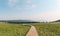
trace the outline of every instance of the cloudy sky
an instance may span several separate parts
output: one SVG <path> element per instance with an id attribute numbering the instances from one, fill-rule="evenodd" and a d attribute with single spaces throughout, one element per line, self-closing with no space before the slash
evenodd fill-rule
<path id="1" fill-rule="evenodd" d="M 44 20 L 48 21 L 60 19 L 60 0 L 0 0 L 0 20 L 6 20 L 19 19 L 23 19 L 36 20 Z"/>

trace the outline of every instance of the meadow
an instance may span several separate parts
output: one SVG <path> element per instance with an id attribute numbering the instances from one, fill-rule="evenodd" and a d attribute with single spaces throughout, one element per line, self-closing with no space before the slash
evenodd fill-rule
<path id="1" fill-rule="evenodd" d="M 53 23 L 49 23 L 45 24 L 47 23 L 43 24 L 35 25 L 36 28 L 38 32 L 39 36 L 60 36 L 60 22 L 56 22 L 58 23 L 55 22 Z"/>
<path id="2" fill-rule="evenodd" d="M 30 27 L 30 26 L 17 24 L 12 24 L 0 22 L 0 36 L 25 36 Z"/>
<path id="3" fill-rule="evenodd" d="M 8 23 L 0 22 L 0 36 L 25 36 L 28 31 L 30 28 L 30 26 L 29 25 L 17 24 Z M 31 25 L 35 26 L 38 32 L 38 35 L 41 36 L 60 36 L 60 22 L 48 22 L 42 23 L 44 22 L 40 23 L 31 23 Z"/>

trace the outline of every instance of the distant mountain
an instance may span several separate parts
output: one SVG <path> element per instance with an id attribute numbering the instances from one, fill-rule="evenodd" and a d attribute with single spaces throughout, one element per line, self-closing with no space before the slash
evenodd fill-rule
<path id="1" fill-rule="evenodd" d="M 21 24 L 19 23 L 24 24 L 35 23 L 40 23 L 38 21 L 26 20 L 0 20 L 0 22 L 4 22 L 16 24 Z"/>
<path id="2" fill-rule="evenodd" d="M 38 21 L 26 20 L 0 20 L 0 22 L 36 22 Z"/>
<path id="3" fill-rule="evenodd" d="M 32 22 L 34 21 L 28 20 L 7 20 L 10 22 Z"/>

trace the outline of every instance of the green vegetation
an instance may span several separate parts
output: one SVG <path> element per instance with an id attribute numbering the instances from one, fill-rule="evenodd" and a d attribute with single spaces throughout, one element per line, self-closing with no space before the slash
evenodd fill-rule
<path id="1" fill-rule="evenodd" d="M 51 22 L 53 23 L 48 23 L 36 25 L 34 26 L 36 27 L 39 34 L 39 36 L 60 36 L 60 22 Z"/>
<path id="2" fill-rule="evenodd" d="M 18 24 L 6 23 L 0 22 L 0 36 L 25 36 L 27 32 L 30 28 L 30 26 L 28 25 Z M 60 36 L 60 22 L 52 22 L 48 23 L 50 22 L 44 22 L 46 23 L 42 22 L 43 23 L 30 23 L 35 26 L 38 32 L 39 36 Z"/>
<path id="3" fill-rule="evenodd" d="M 3 23 L 1 21 L 0 26 L 0 36 L 25 36 L 30 27 L 30 26 L 25 25 L 24 27 L 24 25 L 16 24 Z"/>

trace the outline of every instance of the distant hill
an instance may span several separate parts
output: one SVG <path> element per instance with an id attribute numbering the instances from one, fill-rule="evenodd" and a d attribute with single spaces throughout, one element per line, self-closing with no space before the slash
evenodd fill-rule
<path id="1" fill-rule="evenodd" d="M 4 22 L 13 23 L 39 23 L 37 21 L 27 20 L 0 20 L 0 22 Z"/>
<path id="2" fill-rule="evenodd" d="M 8 20 L 8 22 L 33 22 L 35 21 L 29 20 Z"/>
<path id="3" fill-rule="evenodd" d="M 60 22 L 60 20 L 55 20 L 57 21 L 53 21 L 56 22 Z"/>
<path id="4" fill-rule="evenodd" d="M 0 22 L 33 22 L 35 21 L 29 20 L 0 20 Z"/>

